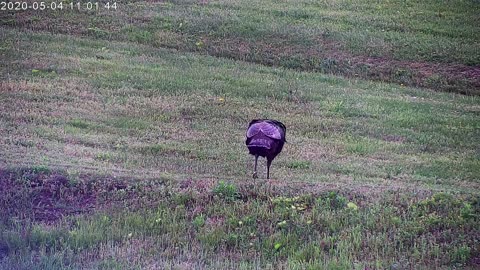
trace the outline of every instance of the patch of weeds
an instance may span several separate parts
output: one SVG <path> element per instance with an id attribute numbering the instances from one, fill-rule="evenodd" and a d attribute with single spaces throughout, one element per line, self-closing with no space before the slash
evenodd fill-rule
<path id="1" fill-rule="evenodd" d="M 298 196 L 294 197 L 288 197 L 278 196 L 280 197 L 275 197 L 270 199 L 270 200 L 274 206 L 282 208 L 290 209 L 300 211 L 306 210 L 309 206 L 311 202 L 311 197 L 302 197 Z"/>
<path id="2" fill-rule="evenodd" d="M 470 259 L 471 255 L 471 249 L 470 247 L 466 245 L 461 245 L 463 246 L 456 247 L 452 250 L 451 257 L 452 262 L 454 262 L 459 263 L 463 265 L 464 264 Z"/>
<path id="3" fill-rule="evenodd" d="M 193 194 L 191 193 L 180 193 L 174 195 L 173 200 L 176 205 L 181 205 L 186 206 L 192 204 L 194 201 Z"/>
<path id="4" fill-rule="evenodd" d="M 213 188 L 213 194 L 227 201 L 234 201 L 234 200 L 239 198 L 240 197 L 240 193 L 238 191 L 236 186 L 232 183 L 226 183 L 223 181 L 219 181 L 217 185 Z"/>
<path id="5" fill-rule="evenodd" d="M 43 247 L 49 249 L 61 248 L 59 241 L 61 239 L 67 239 L 68 235 L 68 231 L 64 229 L 55 229 L 51 230 L 41 225 L 34 225 L 30 232 L 30 234 L 27 240 L 29 243 L 28 245 L 32 248 L 37 249 Z"/>
<path id="6" fill-rule="evenodd" d="M 148 128 L 149 127 L 149 123 L 144 121 L 140 119 L 128 117 L 120 117 L 115 119 L 109 120 L 107 124 L 108 124 L 116 128 L 124 129 L 128 129 L 143 130 Z"/>
<path id="7" fill-rule="evenodd" d="M 68 120 L 67 124 L 73 127 L 79 128 L 82 129 L 87 129 L 89 126 L 89 124 L 85 121 L 81 119 L 74 119 L 69 121 Z"/>
<path id="8" fill-rule="evenodd" d="M 158 16 L 154 18 L 153 23 L 160 29 L 172 31 L 175 30 L 175 23 L 172 18 L 160 16 Z M 182 23 L 182 26 L 184 26 L 184 23 Z"/>
<path id="9" fill-rule="evenodd" d="M 134 33 L 130 35 L 130 40 L 135 41 L 141 43 L 148 43 L 152 41 L 153 39 L 153 35 L 151 32 L 144 30 L 140 30 L 142 31 L 134 32 Z"/>
<path id="10" fill-rule="evenodd" d="M 11 26 L 15 26 L 16 22 L 16 20 L 14 19 L 5 19 L 3 17 L 0 21 L 0 25 Z"/>
<path id="11" fill-rule="evenodd" d="M 235 216 L 236 215 L 229 217 L 226 222 L 230 228 L 239 229 L 241 229 L 241 227 L 249 226 L 253 226 L 255 222 L 255 221 L 253 218 L 249 217 L 243 217 Z"/>
<path id="12" fill-rule="evenodd" d="M 287 164 L 288 169 L 289 168 L 296 169 L 306 169 L 310 168 L 311 162 L 309 161 L 293 161 Z"/>
<path id="13" fill-rule="evenodd" d="M 413 83 L 415 77 L 411 70 L 404 68 L 399 68 L 395 69 L 392 75 L 392 77 L 394 81 L 409 85 Z"/>
<path id="14" fill-rule="evenodd" d="M 51 169 L 46 165 L 35 165 L 31 167 L 32 172 L 38 174 L 47 174 L 51 172 Z"/>
<path id="15" fill-rule="evenodd" d="M 480 171 L 478 166 L 478 162 L 472 162 L 468 160 L 464 160 L 460 169 L 456 160 L 448 159 L 443 160 L 432 160 L 427 162 L 416 164 L 414 170 L 414 174 L 425 177 L 440 179 L 450 179 L 454 180 L 456 178 L 469 179 L 467 178 L 473 179 L 477 176 Z"/>
<path id="16" fill-rule="evenodd" d="M 0 235 L 0 246 L 1 250 L 4 255 L 8 255 L 11 252 L 25 249 L 27 245 L 27 243 L 20 233 L 9 231 L 5 228 L 2 228 L 2 232 Z"/>
<path id="17" fill-rule="evenodd" d="M 208 247 L 215 250 L 222 246 L 225 240 L 227 235 L 223 227 L 214 227 L 216 228 L 205 230 L 204 230 L 197 235 L 197 239 L 203 244 Z"/>
<path id="18" fill-rule="evenodd" d="M 314 243 L 310 243 L 304 247 L 294 253 L 293 257 L 298 261 L 303 262 L 312 262 L 322 257 L 322 253 L 324 252 L 319 245 L 317 245 Z"/>
<path id="19" fill-rule="evenodd" d="M 141 43 L 145 43 L 148 44 L 148 43 L 153 41 L 154 37 L 153 33 L 147 30 L 134 26 L 127 26 L 127 27 L 122 30 L 122 31 L 126 36 L 126 38 L 130 41 Z"/>
<path id="20" fill-rule="evenodd" d="M 361 155 L 365 155 L 369 153 L 370 150 L 369 150 L 368 146 L 362 143 L 356 143 L 352 144 L 348 144 L 346 147 L 346 151 L 349 153 Z"/>
<path id="21" fill-rule="evenodd" d="M 205 217 L 203 215 L 199 215 L 193 219 L 192 223 L 196 229 L 200 228 L 204 226 L 206 221 Z"/>
<path id="22" fill-rule="evenodd" d="M 323 72 L 328 73 L 332 73 L 339 69 L 339 64 L 337 60 L 332 58 L 326 58 L 321 61 L 319 69 Z"/>
<path id="23" fill-rule="evenodd" d="M 79 184 L 80 180 L 80 172 L 78 170 L 74 169 L 71 169 L 67 170 L 67 176 L 69 183 L 70 186 L 74 186 L 78 184 Z"/>
<path id="24" fill-rule="evenodd" d="M 150 154 L 155 155 L 165 153 L 174 153 L 174 150 L 169 145 L 165 144 L 152 144 L 154 145 L 150 145 L 142 147 L 138 150 L 138 151 L 143 154 Z"/>
<path id="25" fill-rule="evenodd" d="M 124 269 L 125 267 L 118 259 L 114 258 L 107 258 L 109 259 L 105 259 L 99 262 L 97 266 L 99 270 L 117 269 Z"/>
<path id="26" fill-rule="evenodd" d="M 145 146 L 138 148 L 138 152 L 143 154 L 156 155 L 171 155 L 187 157 L 187 158 L 192 159 L 204 160 L 215 157 L 210 156 L 206 153 L 200 150 L 189 148 L 189 146 L 170 144 L 154 144 L 152 145 Z"/>
<path id="27" fill-rule="evenodd" d="M 36 144 L 32 141 L 20 140 L 16 141 L 15 140 L 14 144 L 20 146 L 28 148 L 34 147 L 35 145 Z"/>
<path id="28" fill-rule="evenodd" d="M 226 236 L 225 243 L 227 248 L 232 249 L 233 249 L 239 246 L 239 243 L 241 239 L 240 235 L 236 233 L 228 233 Z"/>
<path id="29" fill-rule="evenodd" d="M 32 68 L 31 73 L 33 77 L 50 78 L 53 78 L 57 76 L 57 73 L 55 69 L 33 69 Z"/>
<path id="30" fill-rule="evenodd" d="M 474 206 L 474 202 L 449 193 L 436 193 L 431 197 L 420 201 L 412 205 L 409 211 L 413 219 L 407 224 L 411 224 L 407 228 L 402 231 L 405 233 L 412 232 L 417 234 L 427 232 L 433 232 L 439 230 L 449 230 L 471 232 L 475 231 L 473 224 L 478 220 L 479 216 L 478 209 Z"/>
<path id="31" fill-rule="evenodd" d="M 158 181 L 162 184 L 166 183 L 167 182 L 171 182 L 175 180 L 175 179 L 174 175 L 164 172 L 162 174 L 161 172 L 158 178 L 159 179 Z"/>
<path id="32" fill-rule="evenodd" d="M 353 116 L 351 111 L 353 110 L 352 106 L 347 101 L 341 100 L 328 100 L 324 102 L 323 101 L 323 106 L 330 112 L 335 115 L 346 117 Z"/>
<path id="33" fill-rule="evenodd" d="M 99 153 L 95 156 L 95 160 L 104 161 L 108 161 L 112 159 L 112 154 L 107 152 L 103 153 Z"/>
<path id="34" fill-rule="evenodd" d="M 321 197 L 316 199 L 316 206 L 320 208 L 320 209 L 325 208 L 333 210 L 338 209 L 342 209 L 346 207 L 348 202 L 347 198 L 341 195 L 334 191 L 330 191 L 329 193 Z"/>
<path id="35" fill-rule="evenodd" d="M 292 55 L 294 56 L 290 56 L 281 58 L 280 63 L 280 65 L 287 68 L 296 69 L 300 69 L 304 68 L 305 62 L 305 60 L 303 56 L 299 55 L 298 56 Z"/>
<path id="36" fill-rule="evenodd" d="M 370 154 L 376 151 L 377 147 L 377 146 L 376 142 L 368 139 L 362 138 L 350 138 L 352 139 L 348 139 L 348 141 L 345 147 L 345 149 L 348 153 L 355 154 L 362 156 Z"/>
<path id="37" fill-rule="evenodd" d="M 401 174 L 404 169 L 402 166 L 391 166 L 387 168 L 387 178 L 390 179 L 391 179 Z"/>
<path id="38" fill-rule="evenodd" d="M 102 29 L 101 29 L 97 27 L 88 27 L 87 30 L 87 34 L 93 37 L 98 38 L 108 38 L 112 35 L 111 34 L 109 31 Z"/>
<path id="39" fill-rule="evenodd" d="M 460 210 L 460 213 L 461 217 L 467 220 L 474 219 L 472 218 L 478 217 L 478 214 L 475 213 L 475 210 L 471 203 L 465 202 L 464 201 L 463 206 Z"/>
<path id="40" fill-rule="evenodd" d="M 425 82 L 424 82 L 427 87 L 434 89 L 439 89 L 445 86 L 446 85 L 448 85 L 446 78 L 437 74 L 433 74 L 425 79 Z"/>

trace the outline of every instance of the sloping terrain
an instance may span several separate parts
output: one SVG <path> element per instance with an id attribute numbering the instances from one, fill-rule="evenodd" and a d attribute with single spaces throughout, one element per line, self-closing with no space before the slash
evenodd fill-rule
<path id="1" fill-rule="evenodd" d="M 474 269 L 479 266 L 480 172 L 480 97 L 407 86 L 420 84 L 381 78 L 394 83 L 363 79 L 381 75 L 357 76 L 340 71 L 346 78 L 312 71 L 303 50 L 312 47 L 306 38 L 318 19 L 330 25 L 332 45 L 325 55 L 346 55 L 345 68 L 356 67 L 355 60 L 377 68 L 416 65 L 426 72 L 464 76 L 465 82 L 447 91 L 476 93 L 478 57 L 478 33 L 472 30 L 476 15 L 469 9 L 477 3 L 468 0 L 442 10 L 436 23 L 419 24 L 412 10 L 433 19 L 430 9 L 448 7 L 430 2 L 392 2 L 377 5 L 359 1 L 303 1 L 301 7 L 290 1 L 268 2 L 211 1 L 207 3 L 190 1 L 150 2 L 130 1 L 114 14 L 112 10 L 1 13 L 0 47 L 0 269 L 277 269 L 442 269 L 459 268 Z M 261 161 L 258 180 L 251 179 L 253 161 L 244 144 L 244 133 L 251 118 L 280 119 L 287 127 L 287 145 L 271 166 L 271 181 L 266 181 Z M 377 42 L 358 49 L 349 41 L 359 35 L 386 37 L 377 24 L 401 21 L 404 28 L 389 27 L 388 34 L 409 35 L 412 47 L 400 46 L 388 51 L 365 50 Z M 282 63 L 281 52 L 286 57 L 298 56 L 299 67 Z M 393 10 L 400 5 L 412 5 L 411 12 L 396 14 Z M 284 42 L 291 42 L 299 48 L 285 51 Z M 372 23 L 369 33 L 356 31 Z M 441 47 L 447 50 L 438 58 L 433 57 Z M 287 28 L 296 20 L 298 28 Z M 421 55 L 420 44 L 427 46 Z"/>
<path id="2" fill-rule="evenodd" d="M 275 66 L 333 74 L 351 77 L 393 82 L 400 84 L 425 87 L 436 90 L 475 95 L 480 94 L 480 47 L 478 1 L 393 1 L 373 3 L 363 0 L 337 1 L 261 1 L 257 0 L 241 1 L 220 1 L 182 0 L 178 1 L 123 1 L 115 6 L 102 4 L 91 7 L 85 4 L 72 8 L 67 3 L 62 10 L 27 10 L 0 14 L 0 24 L 9 27 L 78 35 L 97 39 L 129 41 L 156 47 L 165 47 Z"/>

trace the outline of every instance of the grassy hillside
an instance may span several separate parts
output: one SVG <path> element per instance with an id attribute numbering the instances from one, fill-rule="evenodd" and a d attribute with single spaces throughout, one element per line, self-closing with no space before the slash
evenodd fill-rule
<path id="1" fill-rule="evenodd" d="M 461 66 L 474 71 L 478 65 L 478 34 L 470 23 L 477 19 L 471 8 L 476 2 L 463 1 L 441 11 L 450 23 L 440 20 L 422 24 L 418 12 L 428 13 L 434 2 L 374 4 L 359 1 L 327 2 L 305 1 L 298 5 L 293 2 L 217 1 L 204 5 L 187 1 L 173 1 L 165 3 L 131 2 L 115 15 L 106 11 L 100 16 L 86 12 L 43 12 L 31 17 L 25 13 L 1 14 L 4 26 L 0 26 L 0 251 L 0 269 L 250 269 L 256 267 L 264 269 L 422 269 L 477 268 L 480 264 L 480 148 L 480 97 L 415 88 L 404 85 L 322 74 L 304 66 L 294 70 L 283 64 L 275 45 L 282 40 L 310 48 L 307 37 L 317 21 L 329 22 L 332 39 L 343 53 L 390 61 L 431 63 L 442 66 Z M 244 133 L 249 120 L 262 117 L 275 118 L 287 125 L 287 145 L 271 167 L 272 180 L 251 179 L 253 160 L 244 146 Z M 390 51 L 377 50 L 378 55 L 354 46 L 356 38 L 384 37 L 395 32 L 399 40 L 411 35 L 412 46 L 426 45 L 424 54 L 405 45 Z M 234 32 L 252 44 L 270 46 L 272 54 L 248 54 L 250 58 L 239 55 L 243 43 L 233 40 Z M 392 27 L 385 33 L 378 26 L 399 19 L 404 30 Z M 431 55 L 442 46 L 451 46 L 439 60 Z M 477 77 L 468 75 L 463 89 L 471 89 Z M 411 8 L 412 13 L 394 13 L 398 4 Z M 47 26 L 43 18 L 63 23 Z M 281 50 L 287 58 L 298 54 Z M 452 21 L 466 26 L 458 31 Z M 445 38 L 431 44 L 432 36 Z M 298 62 L 307 65 L 299 52 Z M 296 17 L 301 23 L 290 24 Z M 469 46 L 459 45 L 467 39 Z"/>
<path id="2" fill-rule="evenodd" d="M 370 1 L 361 0 L 339 1 L 286 0 L 282 1 L 269 1 L 259 0 L 237 1 L 182 0 L 178 1 L 123 1 L 118 3 L 117 9 L 106 9 L 101 5 L 97 11 L 87 10 L 85 5 L 78 10 L 32 11 L 0 14 L 0 24 L 6 26 L 86 36 L 99 39 L 131 41 L 156 47 L 166 47 L 276 66 L 363 78 L 394 82 L 401 84 L 426 87 L 436 90 L 478 95 L 480 91 L 480 35 L 478 29 L 479 16 L 479 3 L 475 1 Z"/>

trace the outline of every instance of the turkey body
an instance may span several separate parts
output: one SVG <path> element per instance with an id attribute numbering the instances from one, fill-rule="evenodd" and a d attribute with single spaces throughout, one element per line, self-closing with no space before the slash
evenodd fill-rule
<path id="1" fill-rule="evenodd" d="M 284 124 L 276 120 L 264 119 L 256 119 L 251 121 L 246 133 L 246 144 L 250 154 L 255 156 L 255 161 L 253 177 L 257 178 L 257 161 L 259 156 L 267 158 L 267 179 L 269 179 L 269 174 L 270 166 L 274 158 L 281 152 L 286 141 L 285 137 L 286 135 L 286 128 Z"/>

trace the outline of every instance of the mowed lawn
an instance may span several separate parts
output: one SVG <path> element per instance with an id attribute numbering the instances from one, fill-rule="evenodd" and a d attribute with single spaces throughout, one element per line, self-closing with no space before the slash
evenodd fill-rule
<path id="1" fill-rule="evenodd" d="M 394 82 L 405 85 L 426 87 L 434 90 L 476 95 L 480 94 L 480 59 L 479 2 L 470 0 L 452 1 L 425 0 L 397 1 L 343 0 L 339 1 L 297 0 L 173 0 L 169 1 L 120 1 L 114 9 L 99 5 L 98 10 L 87 10 L 87 3 L 72 11 L 66 3 L 63 10 L 41 12 L 32 10 L 0 13 L 0 25 L 17 28 L 88 37 L 97 39 L 129 41 L 156 47 L 164 47 L 274 66 L 340 75 L 349 77 Z"/>
<path id="2" fill-rule="evenodd" d="M 461 268 L 474 269 L 480 265 L 480 100 L 478 96 L 449 93 L 391 83 L 322 74 L 309 69 L 238 58 L 203 51 L 127 38 L 118 35 L 98 36 L 99 30 L 89 24 L 87 33 L 27 28 L 17 22 L 13 25 L 0 27 L 0 230 L 0 269 L 291 269 L 438 269 Z M 259 179 L 252 180 L 253 157 L 249 156 L 244 143 L 244 134 L 249 121 L 255 118 L 275 118 L 287 125 L 287 143 L 271 167 L 271 181 L 266 181 L 262 159 Z M 249 12 L 238 2 L 226 8 L 222 2 L 201 5 L 183 0 L 150 6 L 151 17 L 166 11 L 165 6 L 177 12 L 186 6 L 212 15 L 240 11 L 255 15 L 254 0 Z M 447 62 L 473 67 L 478 66 L 478 38 L 464 47 L 466 53 L 450 52 Z M 43 13 L 68 24 L 70 17 L 78 14 Z M 411 61 L 416 49 L 392 57 Z M 151 4 L 128 4 L 133 14 Z M 149 21 L 140 24 L 143 13 L 130 23 L 147 28 Z M 286 1 L 278 4 L 290 12 L 292 3 Z M 458 35 L 463 32 L 445 27 L 444 31 Z M 203 47 L 208 42 L 195 40 L 194 46 Z M 375 8 L 363 3 L 365 10 Z M 423 59 L 438 64 L 443 61 Z M 134 29 L 132 35 L 143 33 Z M 338 33 L 348 33 L 339 27 Z"/>

